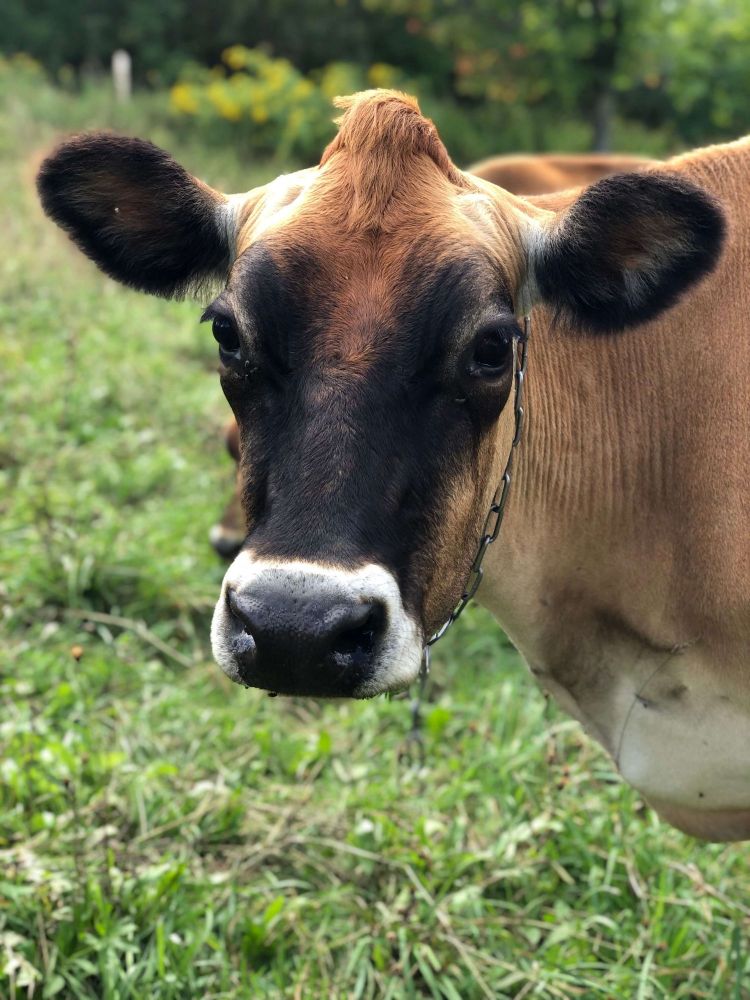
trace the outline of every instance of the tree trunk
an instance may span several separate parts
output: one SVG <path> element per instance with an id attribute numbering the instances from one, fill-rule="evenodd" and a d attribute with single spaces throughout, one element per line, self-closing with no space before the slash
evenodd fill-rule
<path id="1" fill-rule="evenodd" d="M 596 95 L 593 111 L 593 150 L 597 152 L 610 152 L 612 147 L 612 124 L 615 108 L 615 102 L 613 94 L 609 89 L 604 88 Z"/>

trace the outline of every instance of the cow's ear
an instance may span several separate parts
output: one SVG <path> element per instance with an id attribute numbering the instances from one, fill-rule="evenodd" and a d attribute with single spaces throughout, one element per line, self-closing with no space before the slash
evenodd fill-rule
<path id="1" fill-rule="evenodd" d="M 147 141 L 101 133 L 77 136 L 64 143 L 43 162 L 36 181 L 44 210 L 104 272 L 120 282 L 146 292 L 175 297 L 227 272 L 231 255 L 227 199 L 187 173 L 170 155 Z"/>
<path id="2" fill-rule="evenodd" d="M 650 320 L 675 303 L 679 296 L 715 266 L 724 243 L 725 223 L 721 207 L 708 193 L 676 175 L 659 173 L 620 174 L 595 183 L 539 233 L 532 242 L 529 255 L 536 298 L 553 307 L 576 327 L 591 332 L 608 333 Z"/>

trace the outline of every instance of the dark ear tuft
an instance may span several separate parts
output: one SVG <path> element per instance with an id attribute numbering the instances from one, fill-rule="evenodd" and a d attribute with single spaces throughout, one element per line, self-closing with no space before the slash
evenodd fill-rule
<path id="1" fill-rule="evenodd" d="M 620 174 L 593 184 L 561 215 L 534 254 L 535 279 L 543 300 L 567 316 L 575 326 L 591 332 L 611 332 L 650 320 L 675 303 L 682 293 L 713 269 L 719 257 L 725 234 L 725 220 L 719 204 L 705 191 L 676 175 L 659 173 Z"/>
<path id="2" fill-rule="evenodd" d="M 177 296 L 226 272 L 231 251 L 219 220 L 223 197 L 189 175 L 170 155 L 147 141 L 95 132 L 79 136 L 64 143 L 43 162 L 36 182 L 44 210 L 102 270 L 120 282 L 140 290 L 164 296 Z"/>

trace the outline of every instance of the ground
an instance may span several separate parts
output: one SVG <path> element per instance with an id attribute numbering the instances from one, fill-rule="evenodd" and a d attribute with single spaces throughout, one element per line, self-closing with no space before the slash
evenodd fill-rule
<path id="1" fill-rule="evenodd" d="M 574 723 L 546 703 L 496 625 L 482 612 L 470 612 L 437 649 L 425 713 L 423 762 L 410 749 L 408 700 L 323 704 L 269 697 L 231 685 L 211 662 L 207 628 L 223 570 L 206 541 L 232 480 L 218 435 L 228 412 L 218 385 L 211 332 L 197 323 L 201 303 L 165 303 L 121 290 L 94 270 L 41 215 L 33 190 L 34 164 L 57 130 L 109 119 L 103 102 L 83 108 L 41 92 L 32 101 L 7 100 L 0 126 L 0 199 L 4 241 L 0 264 L 0 621 L 0 996 L 102 998 L 492 998 L 750 998 L 750 865 L 746 846 L 701 845 L 658 822 Z M 279 164 L 246 166 L 227 150 L 200 148 L 138 108 L 113 114 L 121 128 L 152 133 L 216 186 L 243 189 L 279 170 Z"/>

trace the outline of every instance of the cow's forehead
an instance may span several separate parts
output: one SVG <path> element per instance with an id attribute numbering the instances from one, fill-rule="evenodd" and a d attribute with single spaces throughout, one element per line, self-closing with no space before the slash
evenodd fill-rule
<path id="1" fill-rule="evenodd" d="M 448 292 L 460 299 L 462 290 L 472 288 L 475 296 L 482 287 L 509 300 L 515 247 L 504 255 L 492 227 L 489 210 L 481 195 L 467 196 L 426 184 L 417 192 L 394 195 L 381 226 L 353 226 L 345 208 L 354 199 L 345 181 L 339 188 L 330 186 L 324 176 L 283 178 L 271 185 L 253 220 L 248 220 L 228 282 L 231 293 L 251 302 L 261 286 L 269 294 L 285 292 L 316 312 L 321 321 L 335 311 L 353 322 L 376 309 L 380 318 L 396 322 L 418 304 L 426 309 L 432 299 L 439 307 Z"/>
<path id="2" fill-rule="evenodd" d="M 316 167 L 277 178 L 256 197 L 239 225 L 236 259 L 228 285 L 230 295 L 246 310 L 279 312 L 279 302 L 285 302 L 288 333 L 310 336 L 323 348 L 347 347 L 356 354 L 373 342 L 382 344 L 410 333 L 412 343 L 432 327 L 450 328 L 462 313 L 468 320 L 491 299 L 510 309 L 523 261 L 519 222 L 512 203 L 507 205 L 453 166 L 431 122 L 421 116 L 414 105 L 390 96 L 365 100 L 346 110 L 338 135 Z"/>
<path id="3" fill-rule="evenodd" d="M 457 244 L 493 236 L 488 221 L 500 211 L 513 222 L 516 207 L 508 194 L 459 170 L 452 162 L 432 123 L 421 115 L 414 102 L 395 94 L 364 95 L 348 107 L 340 123 L 339 133 L 325 151 L 318 166 L 279 177 L 259 192 L 252 192 L 244 211 L 240 206 L 237 249 L 239 254 L 257 240 L 278 232 L 281 241 L 316 244 L 341 254 L 348 248 L 355 252 L 379 236 L 381 248 L 399 254 L 414 240 L 438 233 Z"/>
<path id="4" fill-rule="evenodd" d="M 227 291 L 233 309 L 244 319 L 246 327 L 257 330 L 260 343 L 283 342 L 288 348 L 301 347 L 306 355 L 329 361 L 344 361 L 364 367 L 391 347 L 418 362 L 429 351 L 460 343 L 463 334 L 501 312 L 512 312 L 511 292 L 496 261 L 477 237 L 458 243 L 438 228 L 404 239 L 403 234 L 340 235 L 338 244 L 306 237 L 293 222 L 286 229 L 275 229 L 249 247 L 235 262 Z"/>
<path id="5" fill-rule="evenodd" d="M 490 198 L 476 191 L 461 189 L 446 179 L 425 155 L 416 155 L 398 175 L 389 177 L 388 186 L 376 175 L 376 163 L 364 174 L 355 172 L 350 154 L 341 152 L 317 167 L 278 177 L 258 192 L 251 192 L 247 206 L 238 205 L 237 250 L 238 256 L 260 239 L 273 240 L 281 250 L 286 245 L 326 247 L 333 244 L 338 255 L 360 256 L 376 244 L 380 252 L 396 257 L 410 251 L 413 241 L 450 241 L 458 245 L 489 239 L 487 220 L 496 210 Z"/>

